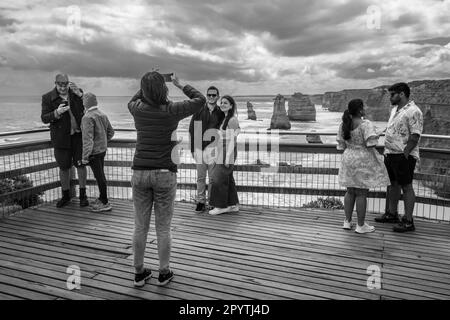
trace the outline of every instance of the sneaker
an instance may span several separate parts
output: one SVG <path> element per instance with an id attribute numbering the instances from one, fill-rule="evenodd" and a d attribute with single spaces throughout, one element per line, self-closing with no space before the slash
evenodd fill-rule
<path id="1" fill-rule="evenodd" d="M 342 228 L 346 230 L 350 230 L 352 229 L 352 225 L 351 221 L 349 221 L 346 219 L 345 218 L 343 225 L 343 227 Z"/>
<path id="2" fill-rule="evenodd" d="M 92 208 L 93 207 L 97 206 L 101 203 L 102 203 L 100 199 L 97 198 L 93 201 L 95 202 L 90 202 L 89 206 Z"/>
<path id="3" fill-rule="evenodd" d="M 141 287 L 145 285 L 146 281 L 147 280 L 151 278 L 152 273 L 150 269 L 145 268 L 143 272 L 139 274 L 135 274 L 134 285 L 134 286 L 139 287 Z"/>
<path id="4" fill-rule="evenodd" d="M 362 226 L 357 225 L 355 231 L 357 233 L 361 234 L 373 232 L 375 231 L 375 227 L 371 226 L 366 223 Z"/>
<path id="5" fill-rule="evenodd" d="M 87 198 L 88 197 L 84 197 L 80 198 L 80 204 L 79 202 L 80 207 L 85 207 L 89 206 L 89 202 Z"/>
<path id="6" fill-rule="evenodd" d="M 111 211 L 112 209 L 112 207 L 109 202 L 105 204 L 103 204 L 100 200 L 99 203 L 92 206 L 91 209 L 92 212 L 102 212 Z"/>
<path id="7" fill-rule="evenodd" d="M 385 223 L 396 223 L 400 222 L 399 216 L 398 213 L 394 213 L 394 214 L 387 212 L 379 216 L 374 219 L 376 222 Z"/>
<path id="8" fill-rule="evenodd" d="M 205 211 L 206 208 L 204 203 L 197 203 L 197 205 L 195 211 L 197 212 L 201 212 Z"/>
<path id="9" fill-rule="evenodd" d="M 239 205 L 232 205 L 234 206 L 230 206 L 226 209 L 230 210 L 227 212 L 239 212 Z"/>
<path id="10" fill-rule="evenodd" d="M 59 208 L 63 207 L 67 205 L 71 202 L 71 199 L 67 197 L 64 197 L 64 196 L 57 202 L 56 207 Z"/>
<path id="11" fill-rule="evenodd" d="M 173 279 L 174 275 L 172 271 L 170 271 L 166 274 L 162 274 L 160 273 L 158 277 L 157 285 L 159 286 L 163 286 L 170 282 Z"/>
<path id="12" fill-rule="evenodd" d="M 229 212 L 229 208 L 231 207 L 226 207 L 228 208 L 215 208 L 209 211 L 209 214 L 212 215 L 218 215 L 224 213 Z"/>
<path id="13" fill-rule="evenodd" d="M 410 231 L 415 231 L 415 228 L 414 221 L 407 221 L 405 217 L 403 217 L 401 222 L 395 226 L 393 227 L 393 231 L 396 232 L 400 232 L 402 233 Z"/>

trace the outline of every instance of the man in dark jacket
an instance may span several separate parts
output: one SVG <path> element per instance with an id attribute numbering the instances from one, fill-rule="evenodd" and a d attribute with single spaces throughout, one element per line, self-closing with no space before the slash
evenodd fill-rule
<path id="1" fill-rule="evenodd" d="M 224 113 L 219 108 L 217 104 L 219 97 L 219 91 L 215 86 L 210 86 L 207 90 L 207 102 L 201 110 L 192 116 L 189 128 L 191 151 L 192 155 L 196 162 L 197 176 L 197 194 L 196 199 L 197 205 L 195 211 L 200 213 L 206 209 L 206 176 L 208 172 L 208 178 L 210 179 L 213 166 L 213 162 L 208 161 L 208 152 L 204 149 L 214 141 L 214 136 L 209 141 L 209 137 L 205 136 L 205 132 L 210 129 L 218 129 L 220 124 L 224 117 Z M 209 180 L 208 187 L 208 196 L 209 198 L 211 184 Z"/>
<path id="2" fill-rule="evenodd" d="M 197 112 L 205 103 L 206 99 L 200 92 L 188 85 L 182 86 L 176 76 L 172 76 L 173 84 L 184 92 L 191 99 L 180 102 L 173 102 L 168 100 L 168 89 L 162 75 L 154 71 L 146 73 L 141 80 L 141 88 L 128 104 L 128 108 L 134 119 L 137 135 L 136 148 L 132 165 L 133 173 L 131 181 L 135 215 L 135 226 L 133 240 L 133 244 L 135 275 L 134 286 L 144 286 L 147 279 L 151 278 L 151 270 L 144 267 L 144 256 L 152 208 L 154 203 L 155 213 L 155 226 L 160 267 L 157 285 L 166 285 L 173 277 L 173 273 L 170 269 L 171 235 L 171 226 L 177 183 L 176 147 L 177 142 L 173 134 L 177 128 L 179 121 Z"/>
<path id="3" fill-rule="evenodd" d="M 49 123 L 51 140 L 54 148 L 54 155 L 59 168 L 60 178 L 62 190 L 62 197 L 57 203 L 57 207 L 62 207 L 66 205 L 70 202 L 70 169 L 74 164 L 77 169 L 80 189 L 79 195 L 80 197 L 80 206 L 84 207 L 89 205 L 86 195 L 86 182 L 87 174 L 86 167 L 81 164 L 82 146 L 82 137 L 80 127 L 84 111 L 82 100 L 83 92 L 74 83 L 70 82 L 68 76 L 63 74 L 56 75 L 55 88 L 51 91 L 42 96 L 42 107 L 41 118 L 44 123 Z"/>

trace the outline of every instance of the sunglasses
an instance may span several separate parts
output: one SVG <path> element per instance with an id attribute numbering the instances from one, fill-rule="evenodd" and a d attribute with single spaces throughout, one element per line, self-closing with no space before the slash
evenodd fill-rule
<path id="1" fill-rule="evenodd" d="M 57 86 L 63 87 L 64 85 L 64 87 L 68 86 L 69 82 L 55 82 Z"/>
<path id="2" fill-rule="evenodd" d="M 217 97 L 217 94 L 207 94 L 208 97 Z"/>

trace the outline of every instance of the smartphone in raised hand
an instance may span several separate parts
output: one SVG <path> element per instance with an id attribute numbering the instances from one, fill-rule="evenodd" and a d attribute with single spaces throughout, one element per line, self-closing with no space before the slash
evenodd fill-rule
<path id="1" fill-rule="evenodd" d="M 172 77 L 173 73 L 169 73 L 167 74 L 161 74 L 163 77 L 165 82 L 172 82 Z"/>

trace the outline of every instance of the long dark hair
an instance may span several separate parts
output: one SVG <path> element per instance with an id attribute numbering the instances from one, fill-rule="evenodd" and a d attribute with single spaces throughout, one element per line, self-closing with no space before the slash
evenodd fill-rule
<path id="1" fill-rule="evenodd" d="M 227 127 L 230 119 L 233 117 L 236 112 L 236 104 L 234 99 L 229 95 L 226 95 L 222 97 L 221 100 L 224 99 L 228 100 L 232 107 L 228 112 L 228 113 L 224 121 L 224 123 L 222 127 L 223 130 L 226 130 Z"/>
<path id="2" fill-rule="evenodd" d="M 165 83 L 163 76 L 159 73 L 155 71 L 147 72 L 141 79 L 141 89 L 145 102 L 152 104 L 160 105 L 164 105 L 168 103 L 168 89 Z"/>
<path id="3" fill-rule="evenodd" d="M 343 122 L 342 126 L 343 136 L 344 140 L 349 140 L 351 136 L 350 131 L 351 133 L 352 127 L 352 117 L 356 115 L 364 108 L 364 104 L 362 100 L 360 99 L 352 99 L 348 104 L 347 110 L 344 111 L 342 118 L 342 122 Z"/>

